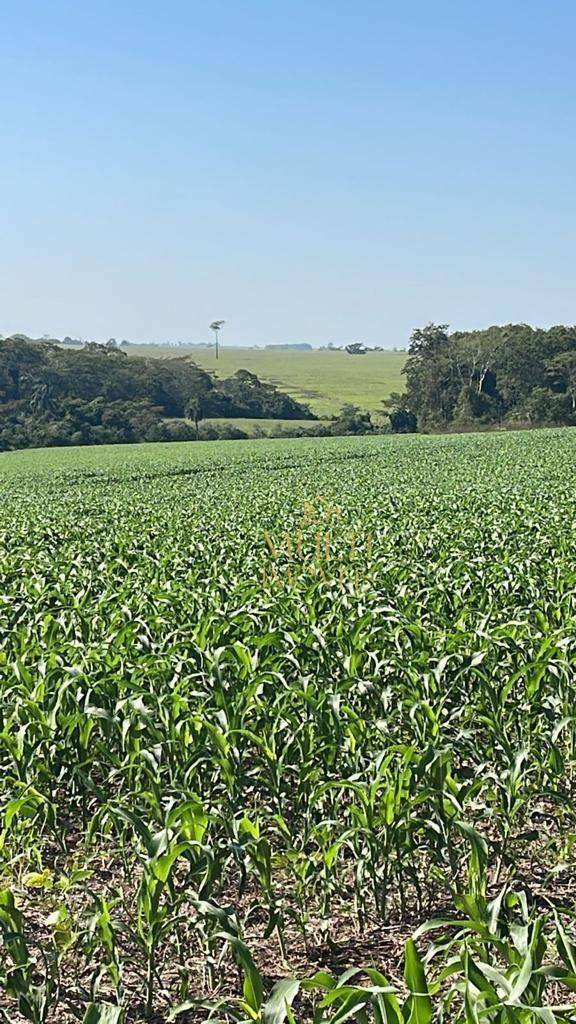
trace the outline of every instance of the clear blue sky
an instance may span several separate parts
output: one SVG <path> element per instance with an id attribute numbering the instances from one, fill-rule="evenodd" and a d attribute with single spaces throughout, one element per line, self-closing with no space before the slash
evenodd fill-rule
<path id="1" fill-rule="evenodd" d="M 0 90 L 0 331 L 140 340 L 202 339 L 212 318 L 227 319 L 223 344 L 295 341 L 405 345 L 411 328 L 433 319 L 461 328 L 521 320 L 544 325 L 576 321 L 576 6 L 572 0 L 477 0 L 354 0 L 229 0 L 133 2 L 125 0 L 3 0 L 0 11 L 2 86 Z"/>

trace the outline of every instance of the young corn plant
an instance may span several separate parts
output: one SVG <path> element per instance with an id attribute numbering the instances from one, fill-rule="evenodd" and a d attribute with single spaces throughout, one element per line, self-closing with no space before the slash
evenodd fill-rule
<path id="1" fill-rule="evenodd" d="M 96 955 L 102 960 L 94 972 L 91 981 L 91 996 L 94 1001 L 97 997 L 101 985 L 104 979 L 113 987 L 118 1004 L 122 1005 L 124 997 L 123 969 L 119 943 L 118 926 L 113 916 L 113 910 L 121 901 L 121 895 L 117 895 L 111 902 L 104 895 L 95 895 L 93 898 L 94 908 L 87 921 L 83 933 L 83 946 L 85 956 L 89 959 Z"/>
<path id="2" fill-rule="evenodd" d="M 145 964 L 144 1013 L 146 1019 L 152 1016 L 157 985 L 160 950 L 163 942 L 174 932 L 178 918 L 182 895 L 177 893 L 173 884 L 173 876 L 176 862 L 195 845 L 189 840 L 181 840 L 173 830 L 168 828 L 153 833 L 144 820 L 122 808 L 114 808 L 111 812 L 115 818 L 129 823 L 138 836 L 143 848 L 139 858 L 141 875 L 136 894 L 136 909 L 135 920 L 129 930 L 131 936 L 142 952 Z M 113 935 L 107 927 L 103 932 L 104 947 L 109 956 L 115 956 L 112 951 Z M 113 971 L 117 971 L 112 959 Z"/>
<path id="3" fill-rule="evenodd" d="M 458 921 L 430 921 L 416 932 L 420 936 L 430 931 L 439 931 L 425 959 L 427 969 L 437 968 L 433 990 L 439 993 L 443 1012 L 449 1019 L 468 1024 L 486 1021 L 496 1024 L 523 1024 L 527 1022 L 557 1024 L 576 1019 L 576 1002 L 570 993 L 576 991 L 575 948 L 558 919 L 531 913 L 525 893 L 507 892 L 504 888 L 491 903 L 481 896 L 465 895 L 456 899 L 457 908 L 466 915 Z M 551 963 L 546 957 L 550 937 L 554 938 L 561 962 Z M 569 997 L 565 1002 L 557 1000 L 563 987 Z"/>
<path id="4" fill-rule="evenodd" d="M 21 1015 L 32 1024 L 45 1024 L 53 1008 L 58 1002 L 60 983 L 60 966 L 63 955 L 75 939 L 69 914 L 64 906 L 56 907 L 44 922 L 50 933 L 47 941 L 41 940 L 35 943 L 33 952 L 26 931 L 31 932 L 31 927 L 27 929 L 24 917 L 10 889 L 0 889 L 0 982 L 5 992 L 15 1003 Z M 0 1006 L 0 1012 L 7 1024 L 11 1024 L 11 1018 L 7 1011 Z"/>
<path id="5" fill-rule="evenodd" d="M 168 1021 L 174 1021 L 186 1012 L 203 1010 L 208 1011 L 210 1020 L 223 1020 L 237 1024 L 293 1024 L 295 1019 L 290 1008 L 300 988 L 300 983 L 294 978 L 281 979 L 273 988 L 269 996 L 265 999 L 263 978 L 256 966 L 248 947 L 238 936 L 223 932 L 218 935 L 231 951 L 242 975 L 242 996 L 233 999 L 223 998 L 215 1000 L 199 999 L 190 1000 L 173 1008 L 168 1015 Z"/>

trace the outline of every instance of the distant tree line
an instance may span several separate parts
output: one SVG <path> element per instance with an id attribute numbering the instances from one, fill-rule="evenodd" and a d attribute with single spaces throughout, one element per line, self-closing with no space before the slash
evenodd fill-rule
<path id="1" fill-rule="evenodd" d="M 130 442 L 150 440 L 193 440 L 199 437 L 199 424 L 207 417 L 253 418 L 295 420 L 316 419 L 309 408 L 246 370 L 240 370 L 230 378 L 218 380 L 195 364 L 190 356 L 162 360 L 127 356 L 116 344 L 87 343 L 81 350 L 65 348 L 49 341 L 31 342 L 20 337 L 0 339 L 0 450 L 33 447 Z"/>
<path id="2" fill-rule="evenodd" d="M 265 350 L 286 350 L 309 351 L 313 350 L 313 346 L 309 343 L 274 343 L 264 345 Z"/>
<path id="3" fill-rule="evenodd" d="M 394 395 L 385 403 L 392 431 L 475 429 L 495 426 L 576 425 L 576 327 L 556 326 L 546 330 L 523 324 L 489 328 L 481 331 L 449 333 L 447 325 L 430 324 L 413 332 L 403 373 L 406 378 L 406 392 Z"/>
<path id="4" fill-rule="evenodd" d="M 379 345 L 369 346 L 359 342 L 339 345 L 329 342 L 325 345 L 315 346 L 309 342 L 293 342 L 243 346 L 256 350 L 297 351 L 322 351 L 339 352 L 355 355 L 362 355 L 372 352 L 382 352 L 387 351 L 384 347 Z M 113 336 L 106 341 L 106 347 L 126 349 L 135 347 L 156 349 L 160 348 L 215 349 L 215 341 L 199 341 L 173 340 L 152 342 L 148 341 L 140 341 L 135 343 L 125 339 L 119 341 Z M 87 343 L 81 338 L 67 335 L 60 339 L 51 337 L 48 333 L 37 339 L 22 333 L 10 335 L 14 338 L 31 342 L 38 341 L 78 348 L 83 346 Z M 399 352 L 407 351 L 404 347 L 395 347 L 390 351 Z M 4 336 L 0 334 L 0 341 Z"/>
<path id="5" fill-rule="evenodd" d="M 277 424 L 267 424 L 265 429 L 259 428 L 258 423 L 252 423 L 247 431 L 238 426 L 233 421 L 224 423 L 207 420 L 199 424 L 199 436 L 201 440 L 259 438 L 271 437 L 278 438 L 322 437 L 379 433 L 385 432 L 381 428 L 373 424 L 369 412 L 361 410 L 352 404 L 344 404 L 339 413 L 324 420 L 313 420 L 306 424 L 298 422 L 293 423 L 281 421 Z"/>
<path id="6" fill-rule="evenodd" d="M 344 352 L 350 355 L 364 355 L 373 352 L 381 352 L 386 351 L 383 347 L 378 345 L 372 346 L 368 346 L 360 342 L 355 342 L 340 346 L 334 345 L 331 341 L 325 346 L 319 346 L 319 351 Z M 393 351 L 397 351 L 395 348 Z"/>

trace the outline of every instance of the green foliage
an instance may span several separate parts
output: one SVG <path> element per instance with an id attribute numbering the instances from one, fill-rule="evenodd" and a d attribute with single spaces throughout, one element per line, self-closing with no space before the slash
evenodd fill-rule
<path id="1" fill-rule="evenodd" d="M 82 1024 L 122 1024 L 124 1017 L 122 1009 L 110 1004 L 97 1004 L 91 1003 L 87 1009 Z"/>
<path id="2" fill-rule="evenodd" d="M 232 1000 L 192 1000 L 173 1009 L 168 1019 L 173 1021 L 186 1011 L 211 1010 L 220 1021 L 268 1024 L 296 1024 L 305 1020 L 318 1024 L 338 1024 L 348 1019 L 364 1024 L 430 1024 L 434 1020 L 450 1020 L 460 1024 L 478 1024 L 483 1020 L 499 1024 L 562 1024 L 576 1019 L 576 1007 L 570 1002 L 559 1005 L 552 1000 L 564 989 L 569 999 L 576 986 L 573 949 L 559 920 L 545 932 L 546 918 L 531 915 L 525 893 L 502 892 L 491 904 L 465 897 L 460 908 L 470 913 L 460 921 L 428 921 L 419 931 L 420 936 L 432 930 L 436 935 L 423 960 L 412 937 L 406 941 L 404 960 L 404 989 L 374 968 L 351 968 L 338 977 L 324 970 L 304 979 L 286 978 L 277 982 L 265 1002 L 263 980 L 246 945 L 238 939 L 224 934 L 233 950 L 243 977 L 243 997 Z M 300 992 L 312 994 L 312 1006 L 305 1016 L 292 1010 Z M 545 959 L 550 938 L 555 941 L 558 952 L 554 962 Z"/>
<path id="3" fill-rule="evenodd" d="M 406 394 L 394 396 L 390 418 L 392 430 L 406 431 L 406 416 L 415 416 L 421 429 L 451 429 L 510 422 L 534 425 L 552 423 L 573 425 L 576 421 L 576 328 L 559 326 L 546 330 L 534 329 L 524 324 L 490 328 L 484 331 L 448 333 L 447 325 L 429 325 L 413 332 L 407 361 L 403 371 L 406 377 Z"/>
<path id="4" fill-rule="evenodd" d="M 453 437 L 369 437 L 227 445 L 215 443 L 12 453 L 1 456 L 0 565 L 2 576 L 0 672 L 0 896 L 2 1008 L 39 1024 L 61 1003 L 61 974 L 73 964 L 82 980 L 79 1014 L 145 1017 L 187 1004 L 212 1018 L 271 1022 L 367 1020 L 428 1024 L 431 1018 L 525 1024 L 571 1019 L 555 988 L 572 988 L 576 971 L 571 910 L 564 886 L 573 871 L 575 846 L 576 508 L 572 478 L 576 440 L 572 431 Z M 380 932 L 397 921 L 419 923 L 440 907 L 449 917 L 406 946 L 404 983 L 380 964 L 350 952 L 354 976 L 294 969 L 294 947 L 327 951 L 341 933 Z"/>
<path id="5" fill-rule="evenodd" d="M 345 404 L 338 415 L 331 424 L 331 432 L 336 435 L 357 435 L 370 433 L 374 430 L 371 420 L 370 413 L 363 412 L 357 407 L 351 404 Z"/>
<path id="6" fill-rule="evenodd" d="M 0 985 L 13 1000 L 23 1018 L 33 1024 L 44 1024 L 58 999 L 59 987 L 59 968 L 61 958 L 74 939 L 69 915 L 64 905 L 59 905 L 45 921 L 50 933 L 43 943 L 34 943 L 36 949 L 32 952 L 32 935 L 28 939 L 25 934 L 24 918 L 10 889 L 0 889 L 0 950 L 6 954 L 0 962 Z M 0 1012 L 8 1023 L 11 1019 L 0 1004 Z"/>
<path id="7" fill-rule="evenodd" d="M 0 339 L 0 409 L 2 413 L 0 432 L 0 449 L 32 447 L 196 439 L 198 422 L 206 416 L 252 417 L 286 419 L 314 418 L 308 408 L 246 370 L 239 370 L 230 378 L 218 381 L 187 357 L 159 360 L 128 358 L 122 349 L 109 343 L 104 346 L 91 343 L 80 350 L 70 350 L 48 342 L 36 343 L 16 338 Z M 192 419 L 197 426 L 185 422 L 185 417 Z"/>

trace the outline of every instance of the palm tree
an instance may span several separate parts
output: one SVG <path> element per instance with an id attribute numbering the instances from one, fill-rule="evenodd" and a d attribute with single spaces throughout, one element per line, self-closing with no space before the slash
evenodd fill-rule
<path id="1" fill-rule="evenodd" d="M 189 403 L 187 413 L 188 418 L 193 419 L 195 427 L 196 436 L 196 440 L 199 440 L 199 422 L 202 418 L 202 408 L 199 396 L 194 396 Z"/>
<path id="2" fill-rule="evenodd" d="M 211 323 L 210 328 L 214 333 L 215 339 L 216 360 L 218 360 L 219 350 L 219 343 L 218 339 L 219 335 L 219 332 L 226 321 L 222 320 L 218 320 Z"/>

